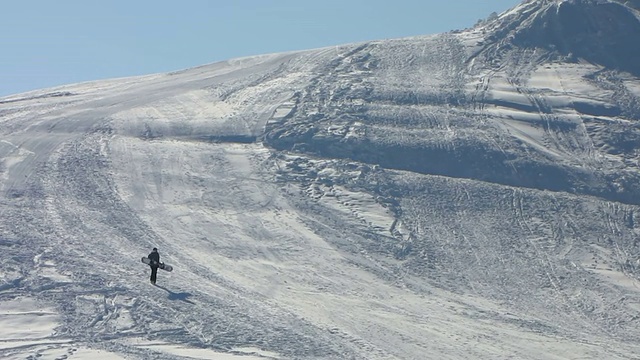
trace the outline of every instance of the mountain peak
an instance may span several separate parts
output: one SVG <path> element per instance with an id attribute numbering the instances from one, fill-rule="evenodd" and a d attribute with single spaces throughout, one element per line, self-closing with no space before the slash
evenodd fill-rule
<path id="1" fill-rule="evenodd" d="M 502 14 L 489 24 L 485 25 L 490 34 L 488 39 L 495 43 L 503 44 L 506 42 L 519 47 L 530 48 L 542 48 L 569 58 L 580 59 L 607 67 L 640 75 L 640 48 L 637 43 L 640 36 L 640 0 L 529 0 Z"/>

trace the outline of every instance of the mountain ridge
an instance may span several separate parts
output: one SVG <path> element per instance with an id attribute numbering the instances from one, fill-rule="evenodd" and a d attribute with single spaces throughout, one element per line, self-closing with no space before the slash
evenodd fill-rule
<path id="1" fill-rule="evenodd" d="M 57 87 L 0 99 L 0 328 L 25 330 L 20 338 L 0 332 L 0 356 L 72 359 L 77 349 L 88 348 L 121 357 L 175 359 L 249 355 L 287 359 L 480 359 L 513 357 L 521 359 L 634 358 L 639 352 L 640 272 L 639 137 L 640 79 L 632 73 L 561 51 L 530 38 L 558 20 L 552 9 L 583 4 L 591 11 L 601 4 L 595 2 L 528 2 L 468 30 L 236 59 L 169 73 Z M 174 272 L 159 274 L 158 287 L 148 286 L 148 269 L 138 260 L 156 246 Z M 507 21 L 514 28 L 498 32 Z M 33 336 L 26 329 L 43 329 Z M 45 308 L 48 316 L 33 315 Z"/>
<path id="2" fill-rule="evenodd" d="M 540 48 L 555 52 L 566 60 L 581 59 L 607 67 L 630 72 L 636 76 L 640 75 L 640 69 L 637 64 L 640 63 L 640 51 L 635 47 L 629 46 L 640 34 L 640 23 L 638 11 L 619 2 L 606 0 L 548 0 L 535 0 L 522 3 L 518 12 L 507 12 L 487 27 L 498 27 L 490 37 L 501 39 L 518 46 Z"/>
<path id="3" fill-rule="evenodd" d="M 533 126 L 541 126 L 552 136 L 558 132 L 572 131 L 586 124 L 578 118 L 568 121 L 554 110 L 542 90 L 530 91 L 526 90 L 528 78 L 538 68 L 559 63 L 581 67 L 580 62 L 601 66 L 609 72 L 599 72 L 594 69 L 591 75 L 585 74 L 585 81 L 602 88 L 601 93 L 614 91 L 615 97 L 604 96 L 594 102 L 587 94 L 577 96 L 563 107 L 590 122 L 600 122 L 600 117 L 625 118 L 621 126 L 631 132 L 616 132 L 621 139 L 619 145 L 608 140 L 602 145 L 617 149 L 611 151 L 634 154 L 633 143 L 638 137 L 638 126 L 623 123 L 640 119 L 637 96 L 618 84 L 615 65 L 609 61 L 600 61 L 602 57 L 570 53 L 573 43 L 562 49 L 551 49 L 543 39 L 539 43 L 526 41 L 544 35 L 547 23 L 556 23 L 563 18 L 566 6 L 571 12 L 584 6 L 592 13 L 599 11 L 601 6 L 614 7 L 618 17 L 621 4 L 606 2 L 531 1 L 517 7 L 525 20 L 512 21 L 513 13 L 507 12 L 493 23 L 472 31 L 419 38 L 414 44 L 398 51 L 411 60 L 403 70 L 413 74 L 433 73 L 432 79 L 405 78 L 406 88 L 401 85 L 391 93 L 376 92 L 376 80 L 368 81 L 367 75 L 376 76 L 382 62 L 373 54 L 383 47 L 390 51 L 409 39 L 385 43 L 371 43 L 355 47 L 347 65 L 352 73 L 364 74 L 358 81 L 358 90 L 345 89 L 340 101 L 358 105 L 342 106 L 336 115 L 319 113 L 290 114 L 298 123 L 315 122 L 359 123 L 362 131 L 371 131 L 382 118 L 368 111 L 377 106 L 442 106 L 457 110 L 440 116 L 438 109 L 423 118 L 422 124 L 438 123 L 438 116 L 448 117 L 455 112 L 459 123 L 467 123 L 470 129 L 476 128 L 471 119 L 486 117 L 482 110 L 486 106 L 506 107 L 522 113 L 538 114 Z M 425 173 L 491 181 L 508 185 L 569 192 L 585 190 L 589 194 L 627 203 L 640 204 L 640 194 L 629 184 L 623 185 L 624 190 L 609 188 L 607 184 L 616 176 L 567 164 L 561 165 L 543 153 L 539 159 L 528 161 L 524 154 L 507 154 L 493 143 L 483 146 L 481 151 L 474 151 L 485 141 L 478 137 L 454 138 L 452 144 L 439 144 L 441 139 L 426 147 L 415 142 L 405 148 L 398 143 L 397 150 L 367 138 L 359 147 L 357 137 L 345 138 L 313 135 L 305 124 L 302 137 L 287 130 L 289 136 L 276 129 L 267 131 L 266 142 L 278 149 L 311 149 L 321 155 L 336 157 L 348 153 L 352 159 L 382 166 Z M 464 83 L 476 78 L 481 82 L 491 82 L 482 74 L 485 70 L 500 75 L 523 99 L 513 102 L 491 99 L 489 88 L 473 93 Z M 416 79 L 425 83 L 434 82 L 436 89 L 415 90 Z M 635 70 L 636 62 L 632 59 L 618 70 Z M 516 30 L 484 33 L 498 24 L 503 28 Z M 478 36 L 477 44 L 464 44 L 465 37 Z M 426 48 L 449 56 L 440 58 L 433 53 L 424 54 Z M 561 88 L 554 90 L 553 98 L 565 96 Z M 632 177 L 631 184 L 639 179 L 636 170 L 627 175 Z M 505 21 L 515 24 L 528 23 L 523 29 L 513 25 L 505 26 Z M 406 161 L 399 161 L 413 152 L 415 159 Z M 498 174 L 486 174 L 485 168 L 493 168 Z M 494 68 L 496 61 L 501 68 L 512 67 L 508 71 Z M 415 54 L 422 43 L 422 58 Z M 491 41 L 497 34 L 503 37 L 502 41 Z M 640 37 L 638 21 L 634 18 L 634 25 Z M 613 52 L 614 59 L 621 59 L 621 54 Z M 298 104 L 294 108 L 299 111 L 306 105 Z M 478 169 L 466 168 L 471 164 L 477 164 Z M 539 172 L 549 175 L 540 179 Z M 619 126 L 612 122 L 611 130 Z M 435 67 L 449 70 L 444 73 Z M 555 8 L 557 15 L 549 15 Z M 588 134 L 585 141 L 593 141 Z M 432 127 L 434 133 L 442 131 Z M 559 29 L 548 30 L 555 34 Z M 329 71 L 333 75 L 338 69 Z M 459 130 L 467 128 L 464 124 Z"/>

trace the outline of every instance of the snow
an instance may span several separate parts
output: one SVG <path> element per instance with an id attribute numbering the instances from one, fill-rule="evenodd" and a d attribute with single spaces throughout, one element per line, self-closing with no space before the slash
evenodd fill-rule
<path id="1" fill-rule="evenodd" d="M 6 332 L 2 334 L 2 341 L 23 339 L 28 340 L 35 340 L 45 338 L 53 332 L 58 318 L 56 313 L 50 309 L 39 307 L 35 300 L 28 298 L 21 298 L 0 304 L 0 322 L 3 324 L 2 329 L 14 329 L 10 332 Z"/>
<path id="2" fill-rule="evenodd" d="M 640 85 L 636 82 L 638 81 L 625 81 L 625 84 L 628 88 L 636 97 L 640 97 Z"/>
<path id="3" fill-rule="evenodd" d="M 152 342 L 142 339 L 131 339 L 129 343 L 141 349 L 148 349 L 163 354 L 190 358 L 194 359 L 211 360 L 257 360 L 267 358 L 278 359 L 277 354 L 273 353 L 265 352 L 259 349 L 253 348 L 241 348 L 233 349 L 232 354 L 180 345 L 160 342 Z"/>
<path id="4" fill-rule="evenodd" d="M 101 350 L 95 350 L 79 346 L 71 340 L 56 336 L 55 329 L 59 325 L 60 315 L 55 311 L 55 307 L 44 304 L 39 304 L 37 300 L 29 297 L 22 297 L 0 303 L 0 349 L 5 359 L 24 359 L 26 354 L 33 354 L 40 359 L 49 360 L 64 358 L 71 359 L 87 359 L 96 357 L 109 360 L 118 360 L 126 358 Z"/>
<path id="5" fill-rule="evenodd" d="M 640 254 L 638 247 L 638 150 L 634 140 L 639 79 L 583 62 L 541 61 L 539 52 L 513 50 L 483 59 L 484 33 L 473 29 L 461 32 L 237 59 L 166 74 L 72 85 L 0 99 L 0 357 L 11 359 L 454 359 L 631 359 L 639 354 Z M 159 271 L 157 287 L 148 284 L 149 269 L 139 261 L 155 246 L 173 272 Z M 504 14 L 503 18 L 533 6 L 529 3 Z"/>

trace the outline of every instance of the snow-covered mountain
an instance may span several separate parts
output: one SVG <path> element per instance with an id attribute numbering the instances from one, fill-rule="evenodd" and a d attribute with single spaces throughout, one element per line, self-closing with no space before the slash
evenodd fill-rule
<path id="1" fill-rule="evenodd" d="M 0 329 L 0 353 L 4 358 L 75 359 L 260 359 L 634 359 L 640 354 L 640 50 L 640 7 L 637 1 L 573 0 L 532 0 L 468 29 L 449 33 L 236 59 L 171 73 L 65 86 L 0 98 Z M 157 287 L 148 284 L 149 269 L 139 259 L 157 246 L 164 261 L 174 266 L 174 272 L 160 272 Z"/>

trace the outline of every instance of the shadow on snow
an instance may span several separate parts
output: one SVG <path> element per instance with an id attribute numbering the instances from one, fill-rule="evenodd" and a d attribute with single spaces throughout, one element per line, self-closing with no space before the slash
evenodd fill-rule
<path id="1" fill-rule="evenodd" d="M 187 292 L 183 292 L 177 293 L 170 290 L 160 285 L 156 285 L 156 287 L 157 287 L 164 290 L 168 293 L 168 299 L 173 301 L 178 300 L 186 302 L 190 304 L 196 304 L 191 301 L 188 298 L 192 296 L 192 294 Z"/>

